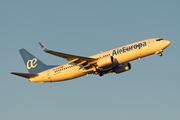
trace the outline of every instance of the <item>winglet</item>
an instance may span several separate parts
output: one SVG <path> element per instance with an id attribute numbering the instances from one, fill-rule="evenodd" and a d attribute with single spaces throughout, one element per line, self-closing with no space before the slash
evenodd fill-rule
<path id="1" fill-rule="evenodd" d="M 42 47 L 43 51 L 48 52 L 52 52 L 44 46 L 40 41 L 39 43 L 41 47 Z"/>

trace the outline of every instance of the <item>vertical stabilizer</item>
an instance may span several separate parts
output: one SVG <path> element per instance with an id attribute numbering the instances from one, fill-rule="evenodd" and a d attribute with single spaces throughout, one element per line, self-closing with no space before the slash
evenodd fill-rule
<path id="1" fill-rule="evenodd" d="M 51 68 L 56 66 L 48 66 L 41 61 L 25 49 L 21 49 L 19 50 L 24 61 L 25 65 L 28 70 L 30 74 L 36 74 Z"/>

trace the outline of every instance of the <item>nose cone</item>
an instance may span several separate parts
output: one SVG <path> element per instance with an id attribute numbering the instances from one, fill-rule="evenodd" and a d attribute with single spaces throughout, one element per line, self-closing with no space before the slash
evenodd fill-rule
<path id="1" fill-rule="evenodd" d="M 166 47 L 167 47 L 172 43 L 170 41 L 166 40 L 164 40 L 163 43 L 166 49 Z"/>

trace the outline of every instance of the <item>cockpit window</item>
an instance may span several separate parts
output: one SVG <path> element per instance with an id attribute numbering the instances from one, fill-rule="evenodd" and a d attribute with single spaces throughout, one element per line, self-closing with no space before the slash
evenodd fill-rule
<path id="1" fill-rule="evenodd" d="M 164 39 L 161 38 L 159 39 L 158 39 L 155 41 L 160 41 Z"/>

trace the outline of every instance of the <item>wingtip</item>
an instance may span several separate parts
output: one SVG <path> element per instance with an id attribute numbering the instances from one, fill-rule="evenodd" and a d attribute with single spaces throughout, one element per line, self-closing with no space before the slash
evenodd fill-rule
<path id="1" fill-rule="evenodd" d="M 40 41 L 39 43 L 40 45 L 43 50 L 43 51 L 48 52 L 50 52 L 50 50 L 45 47 Z"/>
<path id="2" fill-rule="evenodd" d="M 43 50 L 43 47 L 45 47 L 40 41 L 39 43 Z"/>

